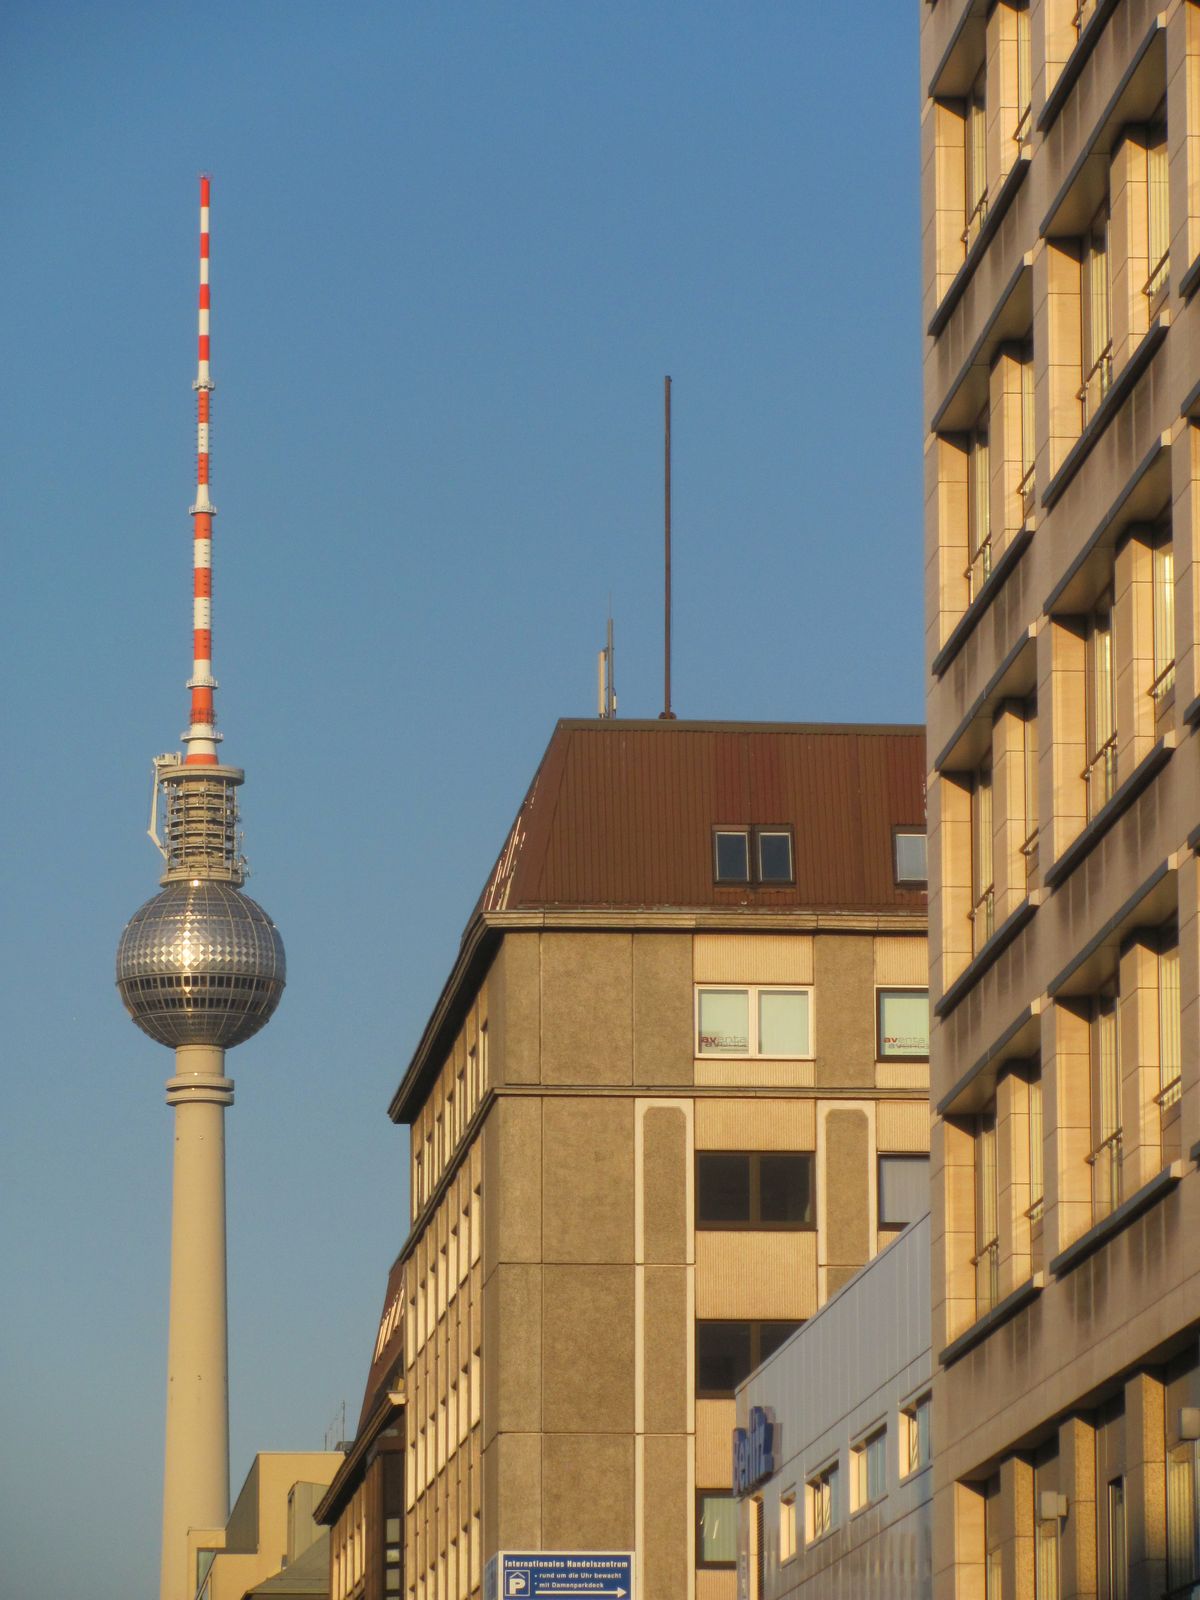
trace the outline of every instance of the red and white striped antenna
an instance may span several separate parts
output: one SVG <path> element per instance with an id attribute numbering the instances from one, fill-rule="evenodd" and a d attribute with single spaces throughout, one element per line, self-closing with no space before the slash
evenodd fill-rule
<path id="1" fill-rule="evenodd" d="M 210 287 L 209 280 L 210 238 L 209 224 L 210 176 L 201 174 L 198 328 L 198 369 L 194 387 L 197 393 L 197 495 L 190 512 L 193 518 L 193 672 L 188 684 L 191 696 L 190 729 L 182 735 L 186 749 L 185 766 L 218 765 L 217 745 L 222 736 L 216 731 L 213 694 L 218 685 L 212 674 L 212 622 L 211 618 L 212 570 L 212 520 L 217 511 L 209 499 L 211 394 L 213 386 L 210 375 Z"/>

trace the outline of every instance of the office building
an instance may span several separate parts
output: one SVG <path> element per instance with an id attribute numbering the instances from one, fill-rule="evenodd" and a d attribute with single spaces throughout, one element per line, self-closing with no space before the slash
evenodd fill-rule
<path id="1" fill-rule="evenodd" d="M 932 1437 L 930 1322 L 930 1230 L 927 1216 L 916 1222 L 859 1272 L 738 1388 L 734 1458 L 735 1487 L 743 1497 L 738 1539 L 739 1591 L 762 1600 L 930 1600 L 932 1551 Z"/>
<path id="2" fill-rule="evenodd" d="M 729 1449 L 736 1385 L 927 1205 L 928 1159 L 924 738 L 920 728 L 600 721 L 559 723 L 463 936 L 460 950 L 389 1110 L 412 1130 L 412 1230 L 398 1261 L 404 1313 L 404 1593 L 416 1600 L 468 1600 L 496 1552 L 603 1551 L 634 1553 L 639 1594 L 674 1600 L 734 1600 L 736 1537 Z"/>
<path id="3" fill-rule="evenodd" d="M 1200 1212 L 1197 885 L 1200 764 L 1196 569 L 1200 310 L 1200 9 L 1190 0 L 936 1 L 919 6 L 922 30 L 927 612 L 933 1143 L 933 1346 L 935 1354 L 935 1596 L 1011 1597 L 1184 1595 L 1196 1584 L 1200 1286 L 1189 1252 Z"/>

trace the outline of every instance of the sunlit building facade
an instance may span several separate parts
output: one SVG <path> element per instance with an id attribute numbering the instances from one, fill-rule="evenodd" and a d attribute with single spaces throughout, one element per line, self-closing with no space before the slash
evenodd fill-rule
<path id="1" fill-rule="evenodd" d="M 1200 837 L 1200 681 L 1195 550 L 1200 519 L 1200 303 L 1200 9 L 1190 0 L 1002 0 L 922 2 L 926 511 L 933 1141 L 933 1347 L 936 1361 L 935 1596 L 1119 1599 L 1192 1593 L 1197 1580 L 1200 1284 L 1189 1247 L 1200 1221 L 1200 1031 L 1196 845 Z"/>

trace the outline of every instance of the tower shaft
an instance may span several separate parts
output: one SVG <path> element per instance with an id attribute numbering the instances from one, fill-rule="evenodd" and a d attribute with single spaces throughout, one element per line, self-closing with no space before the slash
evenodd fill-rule
<path id="1" fill-rule="evenodd" d="M 174 1113 L 174 1147 L 161 1584 L 161 1600 L 189 1600 L 196 1590 L 196 1571 L 188 1571 L 188 1531 L 192 1528 L 223 1529 L 229 1506 L 229 1455 L 224 1114 L 233 1097 L 233 1082 L 224 1076 L 224 1049 L 210 1045 L 183 1045 L 176 1050 L 176 1076 L 167 1082 L 167 1100 Z"/>

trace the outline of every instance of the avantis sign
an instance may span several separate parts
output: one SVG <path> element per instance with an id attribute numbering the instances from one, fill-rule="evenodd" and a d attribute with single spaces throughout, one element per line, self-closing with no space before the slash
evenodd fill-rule
<path id="1" fill-rule="evenodd" d="M 748 1429 L 735 1428 L 732 1439 L 732 1483 L 735 1494 L 744 1494 L 772 1476 L 776 1469 L 775 1456 L 775 1440 L 776 1426 L 773 1414 L 768 1408 L 756 1406 L 750 1409 Z"/>

